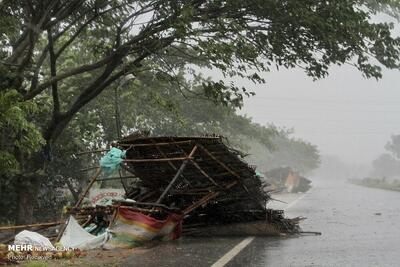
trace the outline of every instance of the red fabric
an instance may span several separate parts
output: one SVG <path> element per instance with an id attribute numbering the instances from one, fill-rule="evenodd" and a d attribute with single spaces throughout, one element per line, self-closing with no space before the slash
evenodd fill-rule
<path id="1" fill-rule="evenodd" d="M 183 216 L 179 214 L 174 213 L 170 213 L 165 220 L 159 220 L 147 215 L 141 213 L 130 208 L 119 207 L 118 214 L 127 220 L 142 223 L 159 230 L 163 228 L 167 224 L 174 224 L 176 225 L 169 239 L 176 239 L 181 236 L 182 228 L 182 222 Z"/>

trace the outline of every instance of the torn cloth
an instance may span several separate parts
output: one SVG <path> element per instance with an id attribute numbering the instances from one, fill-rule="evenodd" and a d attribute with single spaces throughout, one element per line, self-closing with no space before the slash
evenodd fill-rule
<path id="1" fill-rule="evenodd" d="M 113 147 L 107 154 L 100 159 L 100 165 L 103 171 L 107 173 L 111 173 L 119 169 L 120 164 L 123 160 L 125 157 L 126 153 L 127 152 L 120 149 Z"/>
<path id="2" fill-rule="evenodd" d="M 178 214 L 170 213 L 165 220 L 159 220 L 131 209 L 120 207 L 118 210 L 117 216 L 113 225 L 109 228 L 110 236 L 110 240 L 103 247 L 107 249 L 118 248 L 132 248 L 141 245 L 143 242 L 157 239 L 162 240 L 173 240 L 179 238 L 181 234 L 182 226 L 181 227 L 183 216 Z"/>

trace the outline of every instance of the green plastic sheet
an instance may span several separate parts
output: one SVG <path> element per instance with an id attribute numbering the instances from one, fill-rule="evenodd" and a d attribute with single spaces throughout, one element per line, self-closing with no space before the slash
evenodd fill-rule
<path id="1" fill-rule="evenodd" d="M 126 151 L 113 147 L 107 154 L 100 159 L 100 165 L 103 171 L 107 173 L 111 173 L 119 169 L 120 165 L 121 161 L 122 162 L 126 155 Z"/>

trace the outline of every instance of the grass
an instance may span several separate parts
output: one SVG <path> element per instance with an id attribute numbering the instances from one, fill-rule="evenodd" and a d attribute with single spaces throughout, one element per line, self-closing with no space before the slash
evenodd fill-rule
<path id="1" fill-rule="evenodd" d="M 12 226 L 15 225 L 15 222 L 10 220 L 3 220 L 5 221 L 0 221 L 0 227 Z"/>
<path id="2" fill-rule="evenodd" d="M 29 261 L 24 263 L 21 265 L 24 267 L 48 267 L 48 263 L 44 261 Z"/>
<path id="3" fill-rule="evenodd" d="M 400 180 L 387 181 L 386 179 L 369 178 L 366 178 L 362 179 L 351 179 L 349 180 L 351 183 L 367 187 L 373 188 L 377 188 L 387 190 L 396 191 L 400 191 Z"/>

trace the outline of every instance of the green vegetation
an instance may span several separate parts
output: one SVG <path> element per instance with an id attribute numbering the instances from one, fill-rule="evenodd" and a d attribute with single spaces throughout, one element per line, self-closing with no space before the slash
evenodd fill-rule
<path id="1" fill-rule="evenodd" d="M 298 164 L 308 171 L 317 165 L 318 159 L 315 147 L 300 140 L 294 140 L 271 125 L 267 127 L 252 123 L 251 119 L 235 114 L 245 97 L 253 95 L 250 88 L 239 87 L 232 81 L 238 78 L 263 83 L 260 73 L 271 68 L 303 68 L 310 77 L 317 79 L 328 75 L 329 66 L 350 62 L 366 77 L 381 78 L 381 66 L 394 69 L 399 67 L 400 39 L 391 36 L 392 24 L 372 22 L 371 18 L 378 12 L 384 12 L 397 19 L 400 4 L 396 1 L 269 1 L 264 0 L 224 1 L 167 1 L 99 0 L 93 1 L 65 0 L 18 1 L 4 0 L 0 2 L 0 161 L 0 184 L 1 218 L 15 219 L 17 223 L 29 223 L 34 219 L 35 209 L 48 210 L 57 199 L 57 188 L 68 186 L 75 196 L 87 177 L 78 171 L 93 162 L 93 158 L 77 159 L 71 156 L 73 152 L 101 147 L 121 134 L 143 129 L 154 134 L 196 134 L 213 132 L 227 136 L 238 146 L 249 147 L 248 139 L 269 148 L 273 147 L 272 136 L 277 142 L 286 143 L 285 154 L 293 149 L 307 161 Z M 223 74 L 224 80 L 201 78 L 201 68 L 211 68 Z"/>
<path id="2" fill-rule="evenodd" d="M 349 181 L 353 183 L 364 186 L 389 190 L 400 191 L 400 180 L 398 179 L 400 176 L 400 135 L 392 135 L 390 140 L 385 146 L 387 153 L 382 154 L 375 160 L 372 163 L 373 168 L 370 176 L 376 178 L 352 179 Z"/>
<path id="3" fill-rule="evenodd" d="M 49 266 L 47 262 L 43 261 L 28 261 L 30 262 L 26 262 L 21 265 L 24 267 L 47 267 Z"/>
<path id="4" fill-rule="evenodd" d="M 365 178 L 363 179 L 351 179 L 350 182 L 354 184 L 355 184 L 372 188 L 376 188 L 395 191 L 400 191 L 400 180 L 395 180 L 389 181 L 385 179 L 369 178 Z"/>
<path id="5" fill-rule="evenodd" d="M 390 141 L 385 145 L 386 153 L 384 153 L 372 162 L 373 169 L 371 173 L 371 177 L 377 177 L 396 178 L 400 176 L 400 135 L 392 135 Z"/>
<path id="6" fill-rule="evenodd" d="M 303 140 L 291 137 L 293 131 L 279 130 L 279 133 L 270 138 L 273 148 L 268 150 L 261 144 L 255 140 L 251 141 L 249 153 L 251 153 L 248 160 L 259 167 L 259 169 L 265 171 L 279 167 L 290 167 L 301 174 L 306 175 L 319 166 L 320 162 L 320 156 L 316 146 Z"/>

